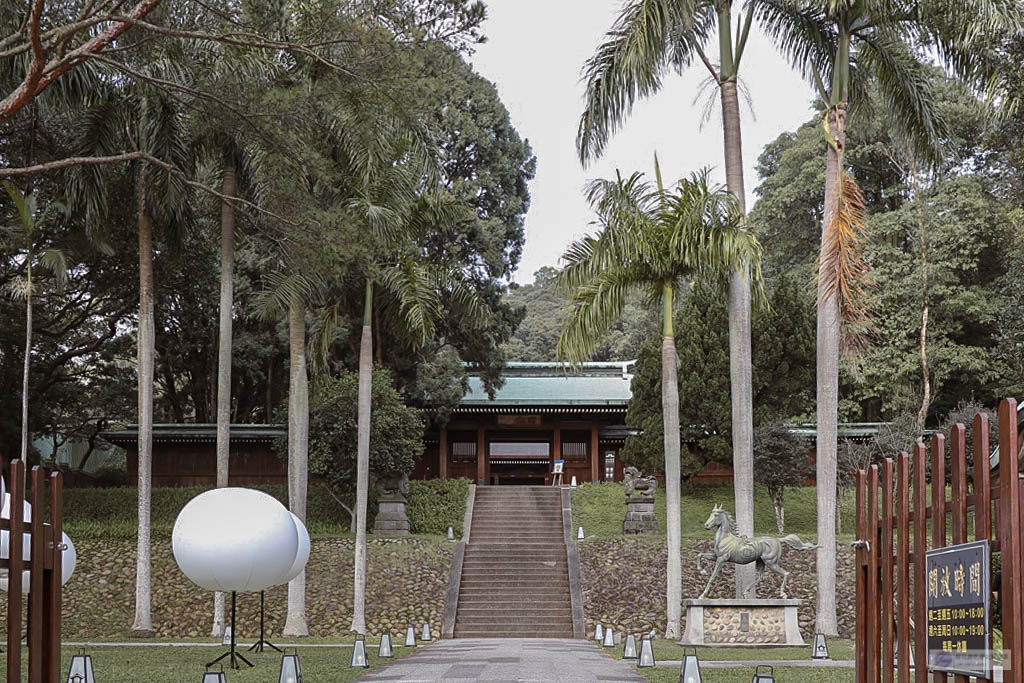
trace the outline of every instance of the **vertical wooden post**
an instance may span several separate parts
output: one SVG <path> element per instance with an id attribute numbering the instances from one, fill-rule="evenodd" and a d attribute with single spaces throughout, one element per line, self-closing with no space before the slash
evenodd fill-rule
<path id="1" fill-rule="evenodd" d="M 448 443 L 447 424 L 441 426 L 439 435 L 438 466 L 438 475 L 440 479 L 448 479 Z"/>
<path id="2" fill-rule="evenodd" d="M 882 571 L 880 600 L 881 604 L 881 645 L 883 682 L 892 683 L 894 670 L 894 632 L 893 567 L 893 504 L 894 464 L 892 458 L 885 458 L 882 468 L 882 522 L 880 546 Z"/>
<path id="3" fill-rule="evenodd" d="M 932 484 L 931 517 L 932 549 L 946 547 L 946 511 L 945 438 L 942 434 L 934 434 L 931 443 L 931 467 Z M 935 672 L 932 676 L 933 683 L 947 683 L 947 677 L 945 673 Z M 923 572 L 921 576 L 923 581 Z"/>
<path id="4" fill-rule="evenodd" d="M 45 514 L 44 472 L 40 466 L 34 466 L 31 471 L 30 481 L 34 507 L 29 524 L 30 534 L 30 567 L 29 580 L 27 637 L 28 653 L 28 683 L 43 683 L 42 675 L 43 655 L 43 626 L 47 616 L 43 609 L 44 577 L 46 573 L 44 567 L 44 553 L 46 541 L 44 530 Z"/>
<path id="5" fill-rule="evenodd" d="M 977 540 L 990 539 L 991 535 L 990 449 L 989 440 L 989 422 L 987 413 L 978 413 L 974 419 L 973 428 L 973 448 L 975 507 L 975 536 Z"/>
<path id="6" fill-rule="evenodd" d="M 950 468 L 951 487 L 952 491 L 951 500 L 951 540 L 954 545 L 967 542 L 967 491 L 966 468 L 966 431 L 963 424 L 955 424 L 950 431 L 950 451 L 951 455 Z M 954 683 L 969 683 L 969 677 L 964 675 L 954 675 Z"/>
<path id="7" fill-rule="evenodd" d="M 478 484 L 485 485 L 489 483 L 487 477 L 487 461 L 486 444 L 485 429 L 481 427 L 477 431 L 477 476 Z"/>
<path id="8" fill-rule="evenodd" d="M 591 481 L 600 481 L 600 466 L 599 462 L 600 460 L 598 430 L 598 426 L 596 422 L 591 425 L 590 447 L 591 471 Z"/>
<path id="9" fill-rule="evenodd" d="M 866 648 L 867 642 L 866 621 L 867 607 L 864 598 L 868 581 L 869 570 L 868 553 L 867 548 L 862 545 L 857 548 L 855 556 L 855 575 L 857 600 L 855 606 L 855 623 L 856 643 L 855 662 L 857 683 L 866 683 L 868 662 Z M 867 496 L 867 478 L 864 470 L 858 470 L 856 477 L 856 533 L 857 539 L 862 541 L 869 540 L 867 529 L 865 503 Z"/>
<path id="10" fill-rule="evenodd" d="M 15 460 L 11 462 L 9 479 L 10 517 L 8 521 L 9 541 L 7 610 L 7 683 L 21 682 L 21 675 L 22 595 L 23 547 L 23 524 L 25 469 L 24 461 Z"/>
<path id="11" fill-rule="evenodd" d="M 909 510 L 910 470 L 910 459 L 908 453 L 900 452 L 898 459 L 897 482 L 897 541 L 896 600 L 898 676 L 898 683 L 909 683 L 910 622 L 909 537 L 910 533 Z"/>
<path id="12" fill-rule="evenodd" d="M 62 612 L 62 552 L 61 545 L 63 541 L 62 522 L 63 499 L 62 484 L 62 476 L 58 471 L 50 474 L 50 524 L 52 539 L 50 550 L 52 554 L 51 568 L 45 592 L 43 611 L 47 615 L 44 636 L 44 682 L 49 683 L 60 683 Z"/>
<path id="13" fill-rule="evenodd" d="M 1003 647 L 1009 651 L 1012 667 L 1008 682 L 1021 683 L 1024 679 L 1024 669 L 1021 665 L 1024 660 L 1024 637 L 1021 621 L 1022 582 L 1024 575 L 1022 570 L 1021 515 L 1019 476 L 1016 400 L 1006 399 L 1000 403 L 999 416 L 999 446 L 1000 450 L 999 473 L 1000 495 L 999 536 L 1002 560 L 1002 578 L 1001 593 L 1003 633 Z"/>
<path id="14" fill-rule="evenodd" d="M 925 683 L 927 679 L 927 656 L 925 554 L 927 547 L 927 504 L 926 455 L 924 445 L 919 442 L 914 445 L 913 465 L 914 493 L 913 526 L 914 532 L 914 607 L 915 683 Z"/>
<path id="15" fill-rule="evenodd" d="M 556 423 L 553 429 L 552 455 L 549 470 L 553 469 L 554 460 L 560 459 L 562 458 L 561 435 L 561 429 L 560 425 Z"/>
<path id="16" fill-rule="evenodd" d="M 877 465 L 872 465 L 869 470 L 868 481 L 867 512 L 867 537 L 869 541 L 866 600 L 867 612 L 867 631 L 868 683 L 878 683 L 880 671 L 879 648 L 879 584 L 878 580 L 879 552 L 878 496 L 879 486 L 879 469 Z"/>

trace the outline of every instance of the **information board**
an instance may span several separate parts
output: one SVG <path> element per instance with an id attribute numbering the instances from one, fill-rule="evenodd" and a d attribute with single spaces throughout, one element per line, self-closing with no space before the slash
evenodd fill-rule
<path id="1" fill-rule="evenodd" d="M 929 670 L 988 678 L 991 666 L 990 633 L 990 548 L 987 540 L 945 547 L 926 552 L 926 585 L 928 664 Z"/>

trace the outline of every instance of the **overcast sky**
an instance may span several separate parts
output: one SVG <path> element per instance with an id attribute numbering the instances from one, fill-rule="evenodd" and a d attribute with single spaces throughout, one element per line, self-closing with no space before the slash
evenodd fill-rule
<path id="1" fill-rule="evenodd" d="M 717 105 L 710 120 L 700 129 L 705 101 L 693 102 L 708 71 L 697 63 L 683 76 L 670 75 L 660 93 L 638 105 L 598 162 L 583 170 L 575 152 L 575 139 L 584 90 L 579 73 L 620 11 L 622 0 L 487 0 L 488 17 L 483 30 L 489 41 L 479 47 L 471 60 L 479 73 L 494 82 L 519 134 L 529 140 L 537 159 L 537 173 L 530 185 L 531 206 L 526 219 L 526 246 L 515 280 L 521 283 L 532 282 L 534 272 L 543 265 L 555 265 L 567 244 L 591 230 L 593 215 L 581 192 L 588 178 L 613 177 L 615 170 L 653 172 L 653 153 L 657 151 L 665 178 L 676 179 L 704 166 L 712 167 L 714 179 L 724 182 L 720 110 Z M 753 112 L 742 102 L 744 163 L 748 208 L 752 207 L 757 181 L 752 167 L 763 146 L 785 131 L 794 129 L 810 117 L 811 90 L 754 28 L 741 67 L 741 77 L 753 98 Z"/>

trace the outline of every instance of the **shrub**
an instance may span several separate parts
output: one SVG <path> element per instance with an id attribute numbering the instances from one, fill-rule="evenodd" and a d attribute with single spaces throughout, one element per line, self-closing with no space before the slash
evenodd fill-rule
<path id="1" fill-rule="evenodd" d="M 463 524 L 469 490 L 470 479 L 443 479 L 411 481 L 408 497 L 407 512 L 411 525 L 411 532 L 417 534 L 446 534 L 450 525 L 453 529 L 457 539 L 463 534 Z"/>

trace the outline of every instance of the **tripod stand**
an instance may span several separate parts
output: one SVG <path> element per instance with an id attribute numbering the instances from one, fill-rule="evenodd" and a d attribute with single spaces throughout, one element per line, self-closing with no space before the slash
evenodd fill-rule
<path id="1" fill-rule="evenodd" d="M 264 646 L 268 646 L 279 652 L 284 652 L 282 650 L 272 643 L 264 638 L 264 612 L 265 592 L 260 590 L 260 624 L 259 639 L 253 645 L 249 647 L 249 651 L 264 652 Z"/>
<path id="2" fill-rule="evenodd" d="M 214 660 L 206 665 L 207 668 L 229 656 L 230 668 L 238 670 L 240 668 L 238 661 L 239 659 L 246 664 L 253 668 L 254 665 L 250 662 L 241 654 L 236 652 L 236 631 L 235 627 L 236 615 L 236 591 L 231 591 L 231 632 L 230 649 Z"/>

